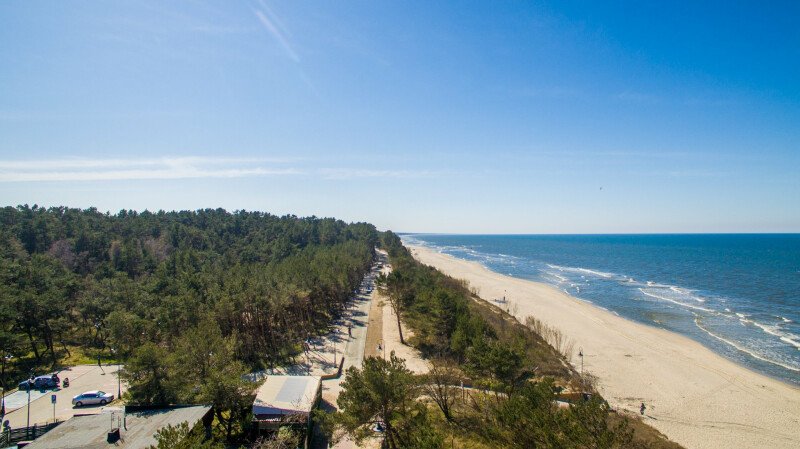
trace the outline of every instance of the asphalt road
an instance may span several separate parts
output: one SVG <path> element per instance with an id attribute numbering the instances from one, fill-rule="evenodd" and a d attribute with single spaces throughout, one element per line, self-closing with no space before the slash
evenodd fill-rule
<path id="1" fill-rule="evenodd" d="M 349 340 L 344 351 L 345 357 L 342 376 L 337 378 L 323 381 L 322 386 L 323 390 L 322 395 L 325 402 L 322 407 L 331 410 L 335 407 L 336 399 L 341 391 L 341 384 L 346 377 L 345 372 L 351 366 L 361 368 L 366 350 L 368 328 L 371 323 L 369 315 L 373 310 L 372 303 L 376 301 L 377 291 L 375 287 L 374 280 L 377 273 L 372 273 L 368 278 L 371 291 L 360 295 L 358 300 L 351 316 L 353 326 L 352 330 L 353 336 Z M 344 438 L 333 447 L 337 449 L 353 449 L 360 448 L 349 438 Z M 370 448 L 378 448 L 380 444 L 380 439 L 370 439 L 361 447 Z M 381 262 L 387 263 L 386 255 L 381 252 L 378 257 Z M 316 441 L 313 447 L 324 447 L 320 441 Z"/>
<path id="2" fill-rule="evenodd" d="M 79 408 L 74 408 L 71 402 L 72 397 L 89 390 L 100 390 L 115 395 L 115 400 L 118 392 L 117 366 L 103 366 L 102 370 L 96 365 L 80 365 L 61 371 L 59 375 L 63 383 L 64 378 L 69 378 L 70 387 L 56 390 L 48 390 L 43 393 L 35 390 L 31 392 L 30 418 L 30 424 L 39 424 L 53 421 L 54 410 L 50 395 L 56 394 L 55 414 L 56 419 L 64 421 L 76 414 L 88 414 L 99 413 L 109 406 L 86 406 Z M 12 428 L 26 427 L 27 418 L 27 392 L 22 391 L 9 395 L 6 400 L 8 412 L 9 398 L 12 404 L 21 406 L 7 414 L 4 419 L 9 421 Z M 122 383 L 122 392 L 126 392 L 126 385 Z"/>

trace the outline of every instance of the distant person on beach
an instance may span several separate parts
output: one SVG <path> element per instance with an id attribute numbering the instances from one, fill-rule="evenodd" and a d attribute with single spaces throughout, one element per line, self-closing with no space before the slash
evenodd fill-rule
<path id="1" fill-rule="evenodd" d="M 642 401 L 640 408 L 640 414 L 644 416 L 646 408 L 645 404 Z"/>

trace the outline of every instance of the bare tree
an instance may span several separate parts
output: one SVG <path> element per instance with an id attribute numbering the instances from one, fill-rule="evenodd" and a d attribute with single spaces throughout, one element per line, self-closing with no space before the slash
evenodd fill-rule
<path id="1" fill-rule="evenodd" d="M 422 388 L 424 393 L 432 399 L 440 409 L 448 422 L 454 422 L 453 410 L 453 406 L 458 396 L 459 387 L 457 386 L 461 381 L 459 370 L 453 365 L 445 361 L 431 360 L 431 369 L 424 379 Z"/>
<path id="2" fill-rule="evenodd" d="M 258 441 L 253 447 L 255 449 L 296 449 L 301 444 L 300 438 L 297 433 L 286 427 L 282 427 L 276 432 Z"/>
<path id="3" fill-rule="evenodd" d="M 571 358 L 574 346 L 574 342 L 558 329 L 550 326 L 538 319 L 532 316 L 527 316 L 525 320 L 525 325 L 532 331 L 538 335 L 558 352 L 567 359 Z"/>

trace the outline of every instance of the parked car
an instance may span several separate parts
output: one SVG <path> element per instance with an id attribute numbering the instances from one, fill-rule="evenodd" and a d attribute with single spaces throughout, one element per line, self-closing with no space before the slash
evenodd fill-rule
<path id="1" fill-rule="evenodd" d="M 97 404 L 104 405 L 113 401 L 115 395 L 106 393 L 102 391 L 94 390 L 96 391 L 88 391 L 81 394 L 73 397 L 72 404 L 77 407 L 80 407 L 84 405 L 92 405 Z"/>
<path id="2" fill-rule="evenodd" d="M 40 376 L 34 378 L 33 380 L 27 379 L 19 383 L 19 389 L 26 391 L 29 389 L 46 389 L 55 388 L 59 387 L 60 380 L 57 374 L 50 374 L 46 375 Z"/>

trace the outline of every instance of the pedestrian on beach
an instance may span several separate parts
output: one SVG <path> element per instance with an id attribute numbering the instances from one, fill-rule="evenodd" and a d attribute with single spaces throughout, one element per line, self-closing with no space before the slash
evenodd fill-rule
<path id="1" fill-rule="evenodd" d="M 642 402 L 640 408 L 640 412 L 642 416 L 644 416 L 646 408 L 644 402 Z"/>

